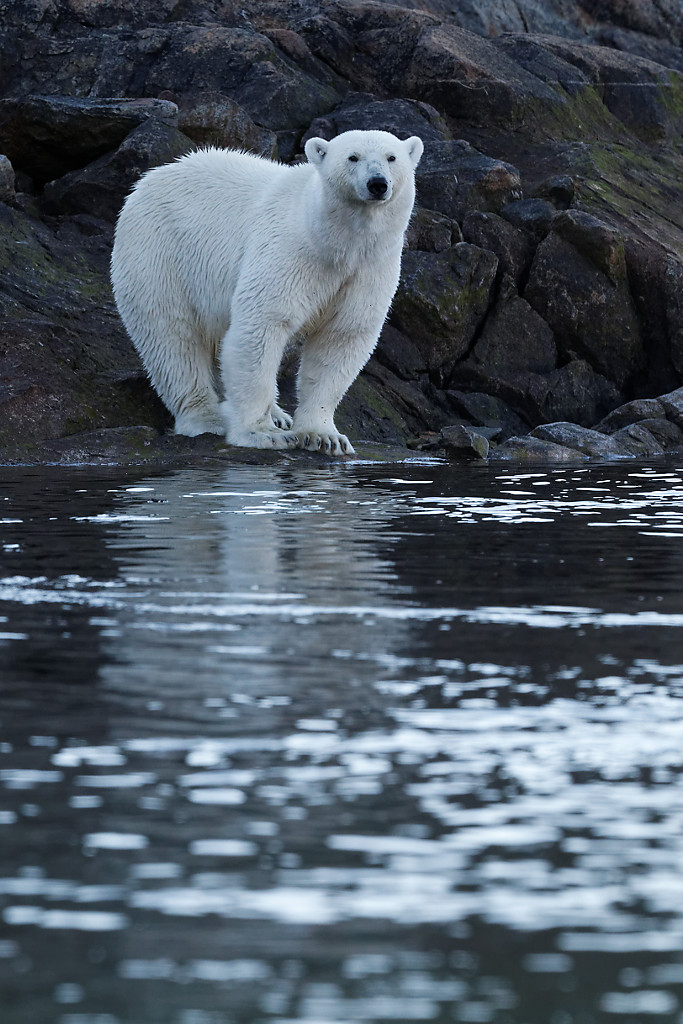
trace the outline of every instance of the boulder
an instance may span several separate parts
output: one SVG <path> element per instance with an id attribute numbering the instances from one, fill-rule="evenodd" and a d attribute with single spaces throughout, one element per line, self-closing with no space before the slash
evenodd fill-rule
<path id="1" fill-rule="evenodd" d="M 222 148 L 237 148 L 271 158 L 277 157 L 277 134 L 256 124 L 239 104 L 219 93 L 204 92 L 200 97 L 179 102 L 178 129 L 198 146 L 214 146 Z"/>
<path id="2" fill-rule="evenodd" d="M 408 252 L 404 254 L 402 278 L 390 315 L 391 323 L 413 340 L 422 354 L 435 383 L 448 383 L 458 360 L 465 355 L 489 307 L 497 269 L 497 259 L 494 254 L 465 243 L 459 243 L 440 253 Z"/>
<path id="3" fill-rule="evenodd" d="M 594 370 L 589 363 L 584 360 L 575 359 L 547 375 L 548 390 L 541 408 L 542 419 L 548 422 L 570 420 L 582 426 L 591 427 L 600 417 L 620 404 L 624 400 L 616 386 L 608 379 Z"/>
<path id="4" fill-rule="evenodd" d="M 114 222 L 130 189 L 147 170 L 168 162 L 192 150 L 194 143 L 178 130 L 161 122 L 150 119 L 133 130 L 116 150 L 80 170 L 71 172 L 59 179 L 46 185 L 43 195 L 44 208 L 49 214 L 87 213 Z"/>
<path id="5" fill-rule="evenodd" d="M 332 138 L 348 130 L 381 130 L 388 131 L 403 139 L 417 134 L 425 144 L 447 140 L 452 136 L 444 119 L 435 108 L 420 100 L 392 99 L 381 99 L 369 93 L 351 92 L 329 114 L 314 119 L 302 140 L 302 145 L 310 137 Z"/>
<path id="6" fill-rule="evenodd" d="M 453 409 L 459 416 L 464 417 L 476 426 L 498 428 L 502 436 L 506 437 L 517 434 L 524 434 L 530 425 L 514 412 L 510 406 L 500 399 L 481 392 L 466 392 L 454 390 L 448 390 L 447 396 Z"/>
<path id="7" fill-rule="evenodd" d="M 473 210 L 466 214 L 462 226 L 462 233 L 465 241 L 492 252 L 498 257 L 498 270 L 499 282 L 502 275 L 507 275 L 512 281 L 515 288 L 519 286 L 521 279 L 527 272 L 530 266 L 535 248 L 533 240 L 524 232 L 515 228 L 511 223 L 495 213 Z"/>
<path id="8" fill-rule="evenodd" d="M 489 451 L 489 442 L 486 436 L 472 427 L 462 424 L 454 424 L 442 428 L 440 436 L 440 446 L 450 460 L 486 459 Z"/>
<path id="9" fill-rule="evenodd" d="M 614 432 L 612 438 L 621 448 L 625 454 L 641 457 L 660 455 L 664 453 L 664 447 L 645 425 L 641 422 L 625 426 Z"/>
<path id="10" fill-rule="evenodd" d="M 605 242 L 610 230 L 596 228 L 593 218 L 578 218 L 568 211 L 558 215 L 553 222 L 553 229 L 536 250 L 524 296 L 553 330 L 560 354 L 566 358 L 579 357 L 588 360 L 597 371 L 620 386 L 627 384 L 643 369 L 646 361 L 639 322 L 629 286 L 623 245 L 615 235 L 612 245 Z"/>
<path id="11" fill-rule="evenodd" d="M 7 154 L 16 168 L 41 184 L 88 164 L 119 146 L 134 129 L 151 118 L 171 128 L 178 127 L 178 108 L 173 102 L 152 98 L 94 98 L 66 96 L 35 95 L 0 100 L 0 151 Z"/>
<path id="12" fill-rule="evenodd" d="M 607 434 L 613 434 L 623 427 L 648 419 L 663 417 L 665 413 L 663 404 L 657 399 L 636 399 L 616 408 L 609 413 L 595 425 L 594 429 Z"/>
<path id="13" fill-rule="evenodd" d="M 512 165 L 483 154 L 463 140 L 428 143 L 417 170 L 417 189 L 421 205 L 440 212 L 460 222 L 471 209 L 497 211 L 508 202 L 522 195 L 521 183 L 518 170 Z"/>
<path id="14" fill-rule="evenodd" d="M 584 461 L 588 456 L 574 448 L 565 446 L 561 444 L 527 435 L 522 437 L 511 437 L 501 444 L 490 450 L 489 458 L 493 460 L 507 460 L 516 462 L 547 463 Z"/>
<path id="15" fill-rule="evenodd" d="M 512 201 L 504 205 L 500 211 L 502 217 L 515 227 L 526 232 L 538 242 L 546 236 L 556 215 L 556 208 L 551 202 L 540 198 L 531 198 Z"/>
<path id="16" fill-rule="evenodd" d="M 562 422 L 540 425 L 531 432 L 531 436 L 544 441 L 548 441 L 568 448 L 572 448 L 588 456 L 604 458 L 614 458 L 626 454 L 623 448 L 616 440 L 597 431 L 582 427 L 574 423 Z"/>
<path id="17" fill-rule="evenodd" d="M 557 367 L 557 351 L 552 332 L 547 324 L 522 297 L 514 295 L 498 303 L 487 315 L 483 328 L 470 353 L 466 365 L 471 365 L 486 376 L 504 377 L 508 372 L 528 371 L 541 374 L 548 373 Z"/>
<path id="18" fill-rule="evenodd" d="M 417 206 L 406 233 L 406 244 L 409 249 L 427 252 L 441 252 L 464 240 L 457 222 L 442 214 Z"/>
<path id="19" fill-rule="evenodd" d="M 11 161 L 4 155 L 0 155 L 0 202 L 8 202 L 14 199 L 15 195 L 15 173 Z"/>
<path id="20" fill-rule="evenodd" d="M 683 388 L 679 388 L 674 391 L 660 396 L 659 400 L 665 412 L 666 418 L 683 429 Z"/>

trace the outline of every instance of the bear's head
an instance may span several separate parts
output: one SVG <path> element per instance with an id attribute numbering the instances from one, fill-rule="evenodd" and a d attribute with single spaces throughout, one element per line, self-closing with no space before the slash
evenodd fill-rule
<path id="1" fill-rule="evenodd" d="M 375 205 L 384 205 L 405 191 L 414 192 L 414 173 L 423 152 L 423 143 L 417 135 L 403 141 L 387 131 L 347 131 L 329 141 L 318 138 L 310 138 L 304 147 L 308 161 L 315 166 L 323 179 L 348 202 Z"/>

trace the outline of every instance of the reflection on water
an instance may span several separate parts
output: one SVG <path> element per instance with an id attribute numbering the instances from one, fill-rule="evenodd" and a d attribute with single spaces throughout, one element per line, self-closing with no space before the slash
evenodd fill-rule
<path id="1" fill-rule="evenodd" d="M 321 469 L 211 468 L 150 478 L 62 471 L 7 471 L 0 495 L 0 1014 L 1 1024 L 341 1024 L 421 1021 L 508 1024 L 683 1022 L 683 597 L 682 593 L 683 468 L 624 465 L 528 472 L 472 466 L 350 464 Z"/>

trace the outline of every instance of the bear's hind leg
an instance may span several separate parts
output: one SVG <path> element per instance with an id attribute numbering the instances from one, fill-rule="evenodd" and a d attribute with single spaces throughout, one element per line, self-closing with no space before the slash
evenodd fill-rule
<path id="1" fill-rule="evenodd" d="M 160 359 L 143 359 L 152 383 L 174 418 L 176 434 L 193 437 L 203 433 L 224 434 L 225 428 L 213 379 L 213 361 L 210 349 L 193 336 L 177 344 L 176 359 L 170 363 Z"/>

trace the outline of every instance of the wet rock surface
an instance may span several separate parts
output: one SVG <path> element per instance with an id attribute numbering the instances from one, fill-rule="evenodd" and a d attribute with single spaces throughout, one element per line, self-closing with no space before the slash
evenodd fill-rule
<path id="1" fill-rule="evenodd" d="M 149 386 L 114 308 L 107 272 L 115 219 L 126 194 L 140 174 L 199 145 L 237 146 L 285 161 L 301 160 L 305 139 L 357 128 L 382 128 L 426 141 L 418 175 L 418 206 L 408 234 L 402 281 L 378 349 L 339 409 L 339 425 L 354 438 L 390 446 L 395 458 L 410 456 L 407 443 L 427 434 L 438 457 L 490 457 L 533 459 L 630 457 L 680 449 L 683 441 L 683 193 L 680 170 L 683 153 L 683 16 L 677 3 L 471 2 L 457 7 L 442 0 L 406 0 L 405 5 L 335 0 L 165 4 L 73 2 L 28 5 L 0 0 L 0 167 L 0 457 L 3 461 L 180 463 L 200 460 L 308 458 L 308 453 L 237 453 L 218 438 L 189 440 L 169 435 L 170 419 Z M 285 404 L 293 402 L 296 358 L 289 358 L 281 376 Z M 582 429 L 603 438 L 589 444 Z"/>

